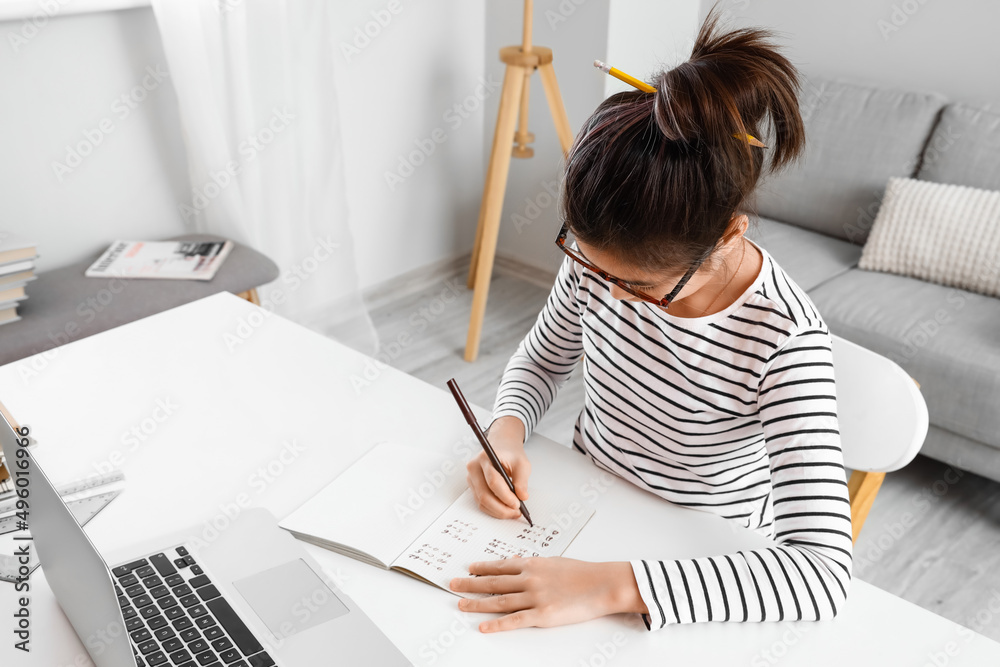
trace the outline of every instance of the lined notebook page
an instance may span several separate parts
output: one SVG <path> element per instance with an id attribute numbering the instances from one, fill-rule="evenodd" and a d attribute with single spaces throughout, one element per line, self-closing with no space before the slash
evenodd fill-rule
<path id="1" fill-rule="evenodd" d="M 568 510 L 573 501 L 560 498 L 544 491 L 532 489 L 526 503 L 534 524 L 533 528 L 522 518 L 515 520 L 503 520 L 486 515 L 478 507 L 471 490 L 467 489 L 392 565 L 416 575 L 431 583 L 462 597 L 485 597 L 485 595 L 468 593 L 459 594 L 449 590 L 449 582 L 453 577 L 470 577 L 468 567 L 473 562 L 505 559 L 511 557 L 558 556 L 562 554 L 593 514 L 595 510 L 588 508 L 574 518 Z"/>
<path id="2" fill-rule="evenodd" d="M 394 443 L 378 443 L 322 490 L 278 524 L 282 527 L 311 542 L 387 568 L 466 487 L 465 464 L 416 448 Z"/>

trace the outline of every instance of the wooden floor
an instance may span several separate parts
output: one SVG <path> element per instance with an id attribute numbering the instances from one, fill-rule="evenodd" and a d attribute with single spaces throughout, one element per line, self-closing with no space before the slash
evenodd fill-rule
<path id="1" fill-rule="evenodd" d="M 906 469 L 888 475 L 855 548 L 854 576 L 999 641 L 1000 636 L 1000 484 L 919 455 Z M 548 289 L 508 275 L 498 275 L 492 283 L 479 359 L 471 365 L 462 360 L 472 293 L 466 290 L 464 271 L 458 271 L 412 293 L 383 300 L 373 305 L 372 316 L 381 341 L 381 351 L 395 367 L 443 389 L 448 379 L 455 377 L 470 401 L 491 408 L 505 364 L 534 322 L 548 295 Z M 565 385 L 535 431 L 568 446 L 583 399 L 582 381 L 578 372 Z"/>

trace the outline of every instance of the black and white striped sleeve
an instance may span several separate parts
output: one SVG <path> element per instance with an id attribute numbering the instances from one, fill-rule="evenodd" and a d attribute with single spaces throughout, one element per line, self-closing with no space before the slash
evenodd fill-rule
<path id="1" fill-rule="evenodd" d="M 577 295 L 579 283 L 579 266 L 570 257 L 565 257 L 545 305 L 532 328 L 521 342 L 506 366 L 500 382 L 493 412 L 493 420 L 509 415 L 518 417 L 524 424 L 526 439 L 551 404 L 558 390 L 569 378 L 583 353 L 582 329 Z"/>
<path id="2" fill-rule="evenodd" d="M 831 337 L 825 325 L 800 330 L 788 338 L 766 363 L 758 393 L 758 407 L 769 460 L 775 546 L 717 556 L 675 560 L 632 560 L 634 576 L 649 613 L 642 616 L 651 631 L 672 624 L 712 621 L 744 621 L 823 620 L 833 618 L 846 602 L 852 574 L 852 540 L 850 507 L 838 426 Z"/>

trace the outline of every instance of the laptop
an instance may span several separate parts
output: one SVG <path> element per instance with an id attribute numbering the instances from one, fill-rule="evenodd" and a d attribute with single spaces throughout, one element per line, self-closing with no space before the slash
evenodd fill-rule
<path id="1" fill-rule="evenodd" d="M 278 526 L 274 516 L 262 509 L 246 509 L 210 542 L 201 537 L 204 525 L 156 540 L 153 545 L 128 551 L 109 567 L 27 448 L 20 446 L 18 435 L 0 412 L 0 445 L 13 477 L 27 479 L 31 543 L 55 597 L 97 667 L 312 667 L 323 664 L 396 666 L 411 664 L 351 599 L 338 589 L 296 539 Z"/>

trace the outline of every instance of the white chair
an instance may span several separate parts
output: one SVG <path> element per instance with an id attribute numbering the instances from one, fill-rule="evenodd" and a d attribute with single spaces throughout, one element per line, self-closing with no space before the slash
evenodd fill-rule
<path id="1" fill-rule="evenodd" d="M 853 471 L 848 484 L 851 507 L 853 540 L 856 540 L 887 472 L 898 470 L 911 462 L 921 448 L 928 430 L 928 411 L 917 382 L 892 360 L 835 335 L 833 339 L 834 373 L 837 387 L 838 415 L 845 466 Z"/>

